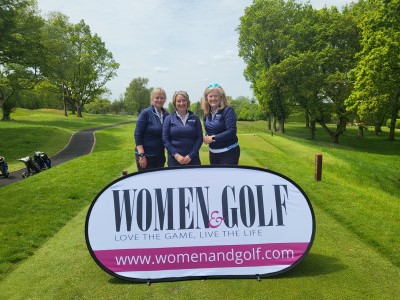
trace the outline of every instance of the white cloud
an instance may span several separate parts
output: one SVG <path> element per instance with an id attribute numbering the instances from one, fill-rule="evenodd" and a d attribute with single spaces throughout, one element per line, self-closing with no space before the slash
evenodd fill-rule
<path id="1" fill-rule="evenodd" d="M 212 56 L 212 60 L 213 59 L 217 61 L 222 61 L 233 60 L 237 58 L 237 53 L 232 50 L 227 50 L 223 53 L 222 53 Z"/>
<path id="2" fill-rule="evenodd" d="M 167 67 L 155 67 L 153 68 L 155 72 L 161 73 L 165 73 L 171 71 L 171 69 Z"/>

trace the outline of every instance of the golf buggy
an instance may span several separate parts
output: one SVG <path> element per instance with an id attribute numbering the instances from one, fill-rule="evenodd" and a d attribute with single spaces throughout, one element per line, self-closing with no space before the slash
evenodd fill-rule
<path id="1" fill-rule="evenodd" d="M 0 170 L 1 174 L 3 177 L 8 178 L 9 176 L 8 168 L 8 164 L 6 162 L 4 157 L 0 156 Z"/>

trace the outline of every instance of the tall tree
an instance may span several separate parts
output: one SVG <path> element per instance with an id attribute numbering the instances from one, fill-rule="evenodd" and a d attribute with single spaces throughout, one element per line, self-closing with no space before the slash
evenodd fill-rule
<path id="1" fill-rule="evenodd" d="M 104 43 L 97 34 L 92 35 L 90 28 L 82 19 L 78 24 L 74 25 L 71 37 L 72 46 L 76 57 L 73 67 L 73 72 L 69 87 L 72 99 L 76 106 L 78 117 L 82 117 L 82 110 L 85 104 L 90 102 L 107 91 L 104 85 L 116 75 L 116 71 L 120 66 L 114 59 L 112 53 L 107 50 Z"/>
<path id="2" fill-rule="evenodd" d="M 290 34 L 292 27 L 300 21 L 301 17 L 301 9 L 303 5 L 291 0 L 287 1 L 281 0 L 259 0 L 255 2 L 245 10 L 245 15 L 241 17 L 241 22 L 238 28 L 239 36 L 239 54 L 244 60 L 247 65 L 244 74 L 247 80 L 250 81 L 255 95 L 266 112 L 270 112 L 279 120 L 279 131 L 284 133 L 284 123 L 289 114 L 289 109 L 280 84 L 275 85 L 269 80 L 271 67 L 278 64 L 290 54 L 290 50 L 289 46 L 292 38 Z"/>
<path id="3" fill-rule="evenodd" d="M 377 123 L 383 116 L 387 116 L 391 119 L 390 124 L 389 140 L 395 140 L 395 127 L 396 119 L 399 113 L 400 105 L 400 8 L 400 0 L 371 0 L 367 2 L 370 8 L 360 25 L 362 33 L 362 39 L 361 41 L 362 49 L 358 54 L 359 64 L 353 69 L 353 74 L 355 78 L 355 87 L 353 92 L 347 102 L 350 110 L 357 112 L 361 121 L 367 123 L 370 119 Z"/>
<path id="4" fill-rule="evenodd" d="M 16 95 L 19 91 L 33 88 L 37 82 L 41 80 L 41 70 L 45 62 L 43 61 L 44 48 L 42 44 L 41 28 L 43 27 L 44 21 L 37 13 L 37 7 L 32 3 L 26 3 L 22 1 L 7 1 L 0 5 L 0 16 L 6 15 L 6 20 L 11 21 L 12 27 L 5 25 L 0 20 L 0 27 L 5 28 L 5 35 L 0 34 L 0 40 L 4 43 L 0 45 L 0 103 L 3 113 L 2 120 L 9 120 L 12 109 L 15 105 L 16 101 Z"/>
<path id="5" fill-rule="evenodd" d="M 140 114 L 141 110 L 149 106 L 150 100 L 150 96 L 151 88 L 147 88 L 147 85 L 150 79 L 144 78 L 139 77 L 132 80 L 126 90 L 124 96 L 124 100 L 129 113 L 133 113 Z"/>
<path id="6" fill-rule="evenodd" d="M 70 89 L 69 88 L 73 72 L 74 63 L 77 59 L 72 46 L 71 39 L 72 25 L 69 21 L 68 17 L 58 12 L 51 12 L 43 30 L 44 41 L 43 42 L 47 51 L 45 52 L 47 64 L 43 72 L 49 83 L 46 87 L 52 92 L 59 95 L 59 99 L 63 102 L 64 111 L 64 115 L 68 117 L 68 103 L 72 108 L 74 104 L 72 101 Z"/>
<path id="7" fill-rule="evenodd" d="M 45 73 L 48 80 L 52 82 L 59 91 L 62 96 L 66 113 L 66 103 L 68 102 L 76 108 L 78 118 L 82 116 L 82 112 L 84 105 L 94 100 L 107 91 L 105 84 L 115 76 L 119 65 L 113 58 L 112 53 L 107 50 L 104 43 L 97 34 L 92 34 L 89 26 L 82 20 L 76 24 L 69 23 L 68 18 L 60 13 L 55 13 L 50 16 L 45 32 L 46 34 L 48 64 Z"/>
<path id="8" fill-rule="evenodd" d="M 20 14 L 25 8 L 29 6 L 29 0 L 2 0 L 0 3 L 0 65 L 7 63 L 12 63 L 16 62 L 21 44 L 21 33 L 19 29 L 18 23 L 21 21 Z"/>

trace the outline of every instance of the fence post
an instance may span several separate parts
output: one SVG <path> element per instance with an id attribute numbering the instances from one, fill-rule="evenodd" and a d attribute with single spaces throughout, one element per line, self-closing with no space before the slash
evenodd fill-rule
<path id="1" fill-rule="evenodd" d="M 317 181 L 321 181 L 322 179 L 322 154 L 318 153 L 316 154 L 315 155 L 315 180 Z"/>

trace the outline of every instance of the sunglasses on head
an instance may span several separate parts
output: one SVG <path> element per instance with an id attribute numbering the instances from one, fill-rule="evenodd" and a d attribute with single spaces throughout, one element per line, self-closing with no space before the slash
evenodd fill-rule
<path id="1" fill-rule="evenodd" d="M 211 84 L 206 88 L 216 88 L 220 85 L 217 83 L 213 84 Z"/>

